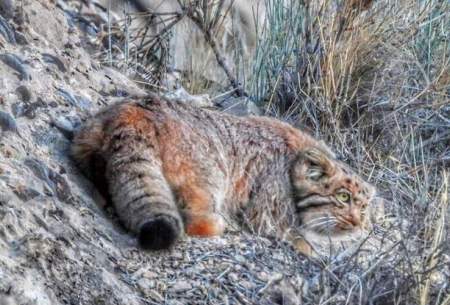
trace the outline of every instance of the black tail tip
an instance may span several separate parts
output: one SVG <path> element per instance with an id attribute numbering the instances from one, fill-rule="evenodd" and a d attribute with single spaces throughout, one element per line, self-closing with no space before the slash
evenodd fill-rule
<path id="1" fill-rule="evenodd" d="M 139 234 L 138 239 L 140 247 L 146 250 L 162 250 L 171 248 L 175 243 L 178 239 L 180 234 L 180 228 L 179 221 L 175 218 L 171 216 L 165 215 L 159 215 L 144 223 L 141 228 Z"/>

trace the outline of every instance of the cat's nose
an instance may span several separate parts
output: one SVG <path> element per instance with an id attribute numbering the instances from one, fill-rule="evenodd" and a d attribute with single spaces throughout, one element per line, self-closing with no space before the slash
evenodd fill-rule
<path id="1" fill-rule="evenodd" d="M 349 214 L 345 216 L 345 220 L 347 221 L 354 226 L 357 227 L 361 225 L 361 218 L 358 212 L 358 211 L 353 210 L 349 211 Z"/>

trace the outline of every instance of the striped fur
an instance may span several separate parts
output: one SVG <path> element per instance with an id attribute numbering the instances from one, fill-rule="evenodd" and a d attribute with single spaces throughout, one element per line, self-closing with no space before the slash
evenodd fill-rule
<path id="1" fill-rule="evenodd" d="M 129 101 L 110 106 L 86 122 L 74 139 L 72 150 L 75 159 L 87 172 L 98 171 L 93 175 L 105 179 L 109 193 L 118 215 L 128 229 L 139 235 L 139 241 L 144 248 L 153 249 L 169 248 L 185 231 L 188 235 L 205 237 L 222 234 L 227 224 L 239 221 L 252 230 L 264 234 L 274 234 L 292 241 L 303 251 L 304 246 L 299 240 L 315 217 L 320 220 L 309 227 L 317 232 L 325 232 L 324 226 L 334 225 L 333 232 L 348 233 L 350 226 L 361 228 L 362 216 L 357 222 L 354 218 L 370 201 L 374 191 L 372 187 L 335 159 L 327 146 L 303 132 L 277 120 L 263 117 L 252 117 L 242 118 L 168 101 L 153 96 L 139 101 Z M 336 194 L 343 189 L 351 195 L 351 201 L 345 207 L 336 200 Z"/>

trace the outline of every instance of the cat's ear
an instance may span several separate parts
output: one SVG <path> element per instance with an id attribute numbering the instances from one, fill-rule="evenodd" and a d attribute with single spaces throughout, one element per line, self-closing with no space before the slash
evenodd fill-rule
<path id="1" fill-rule="evenodd" d="M 321 180 L 329 177 L 333 175 L 335 171 L 335 167 L 333 164 L 332 156 L 327 152 L 318 148 L 310 148 L 300 151 L 294 163 L 292 171 L 293 178 L 296 180 L 307 180 L 312 182 Z"/>

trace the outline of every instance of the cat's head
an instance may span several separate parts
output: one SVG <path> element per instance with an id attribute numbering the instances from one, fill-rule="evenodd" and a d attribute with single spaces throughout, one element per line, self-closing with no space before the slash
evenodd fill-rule
<path id="1" fill-rule="evenodd" d="M 291 182 L 293 186 L 295 208 L 298 230 L 333 237 L 349 235 L 356 232 L 360 232 L 367 227 L 369 222 L 367 212 L 375 193 L 375 188 L 356 174 L 345 165 L 334 159 L 332 155 L 324 150 L 317 148 L 311 148 L 299 153 L 291 168 Z"/>

